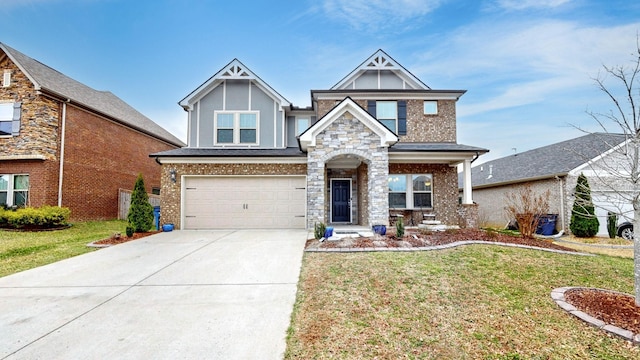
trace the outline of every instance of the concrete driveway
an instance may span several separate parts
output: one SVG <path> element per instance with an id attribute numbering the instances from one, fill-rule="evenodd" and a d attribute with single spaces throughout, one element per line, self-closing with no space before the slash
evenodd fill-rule
<path id="1" fill-rule="evenodd" d="M 281 359 L 285 349 L 285 338 L 295 298 L 304 244 L 307 232 L 303 230 L 233 230 L 227 231 L 176 231 L 164 233 L 104 249 L 6 277 L 0 278 L 0 359 Z"/>

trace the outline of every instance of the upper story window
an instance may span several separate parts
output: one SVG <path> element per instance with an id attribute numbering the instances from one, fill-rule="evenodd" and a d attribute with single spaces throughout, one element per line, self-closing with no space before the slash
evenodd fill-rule
<path id="1" fill-rule="evenodd" d="M 12 135 L 12 126 L 14 111 L 14 103 L 0 103 L 0 136 L 8 136 Z"/>
<path id="2" fill-rule="evenodd" d="M 427 115 L 437 115 L 438 113 L 438 102 L 436 101 L 424 101 L 424 114 Z"/>
<path id="3" fill-rule="evenodd" d="M 397 133 L 397 118 L 398 120 L 397 101 L 376 101 L 376 118 L 384 125 L 388 128 L 395 133 Z"/>
<path id="4" fill-rule="evenodd" d="M 367 111 L 390 130 L 398 135 L 407 135 L 407 103 L 405 100 L 391 101 L 379 101 L 369 100 L 367 103 Z"/>
<path id="5" fill-rule="evenodd" d="M 259 115 L 257 111 L 221 111 L 215 112 L 214 133 L 214 143 L 217 145 L 254 145 L 258 144 L 258 131 Z"/>
<path id="6" fill-rule="evenodd" d="M 29 186 L 29 175 L 17 174 L 18 175 L 10 174 L 0 174 L 0 206 L 14 206 L 23 207 L 27 205 Z"/>
<path id="7" fill-rule="evenodd" d="M 432 174 L 421 174 L 397 175 L 393 174 L 388 176 L 389 208 L 404 208 L 408 209 L 425 208 L 432 208 Z"/>
<path id="8" fill-rule="evenodd" d="M 296 132 L 295 130 L 296 136 L 297 136 L 303 133 L 303 132 L 309 128 L 310 124 L 310 119 L 308 118 L 296 118 Z"/>

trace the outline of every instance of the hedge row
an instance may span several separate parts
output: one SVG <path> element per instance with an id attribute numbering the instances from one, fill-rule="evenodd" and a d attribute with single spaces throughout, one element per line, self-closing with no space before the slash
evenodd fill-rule
<path id="1" fill-rule="evenodd" d="M 70 214 L 70 208 L 51 206 L 43 206 L 39 208 L 28 207 L 15 210 L 4 210 L 0 207 L 0 227 L 11 228 L 53 228 L 67 225 Z"/>

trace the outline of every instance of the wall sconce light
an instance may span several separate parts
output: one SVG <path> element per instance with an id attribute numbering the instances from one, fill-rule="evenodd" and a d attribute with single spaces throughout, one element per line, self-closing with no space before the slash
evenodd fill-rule
<path id="1" fill-rule="evenodd" d="M 170 178 L 173 183 L 176 183 L 176 173 L 175 169 L 171 169 L 173 170 L 170 170 Z"/>

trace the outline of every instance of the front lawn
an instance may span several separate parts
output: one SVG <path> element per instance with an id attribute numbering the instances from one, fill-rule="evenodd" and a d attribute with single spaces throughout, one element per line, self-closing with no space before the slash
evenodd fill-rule
<path id="1" fill-rule="evenodd" d="M 368 359 L 372 358 L 389 359 L 625 359 L 640 357 L 640 348 L 588 325 L 560 309 L 549 296 L 552 289 L 565 286 L 599 287 L 633 294 L 633 259 L 604 256 L 588 257 L 485 245 L 475 245 L 440 251 L 400 253 L 305 253 L 297 298 L 287 341 L 286 359 Z"/>
<path id="2" fill-rule="evenodd" d="M 95 250 L 86 246 L 90 242 L 106 238 L 117 232 L 125 233 L 126 221 L 112 220 L 114 221 L 99 221 L 75 223 L 72 227 L 63 230 L 34 232 L 0 231 L 0 277 L 51 263 Z"/>

